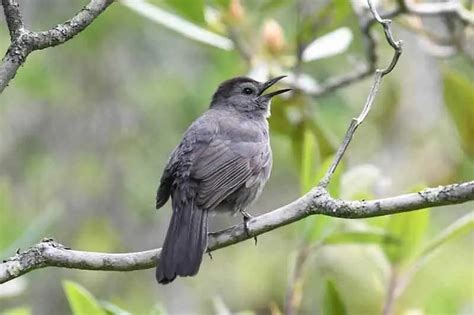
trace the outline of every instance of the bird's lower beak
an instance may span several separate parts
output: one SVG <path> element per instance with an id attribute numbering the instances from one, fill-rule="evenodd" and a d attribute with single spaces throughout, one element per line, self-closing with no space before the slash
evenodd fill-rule
<path id="1" fill-rule="evenodd" d="M 274 96 L 291 90 L 292 89 L 285 89 L 279 90 L 263 95 L 262 94 L 262 93 L 280 80 L 286 77 L 287 76 L 280 76 L 269 80 L 264 83 L 261 90 L 260 89 L 259 97 L 264 97 L 268 99 L 270 99 Z"/>

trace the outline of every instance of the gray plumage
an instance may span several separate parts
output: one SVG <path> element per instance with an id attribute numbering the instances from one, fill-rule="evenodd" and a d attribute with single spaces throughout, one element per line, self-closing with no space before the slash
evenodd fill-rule
<path id="1" fill-rule="evenodd" d="M 173 151 L 162 175 L 156 198 L 156 209 L 162 207 L 171 196 L 173 213 L 162 250 L 159 264 L 156 271 L 157 282 L 165 284 L 171 282 L 178 276 L 191 276 L 197 273 L 207 246 L 207 221 L 209 211 L 236 213 L 244 211 L 260 194 L 270 175 L 272 164 L 272 154 L 269 141 L 268 127 L 269 105 L 271 97 L 289 90 L 287 89 L 263 95 L 264 91 L 283 77 L 279 77 L 263 83 L 244 77 L 238 77 L 222 83 L 214 94 L 210 108 L 187 129 L 180 144 Z"/>

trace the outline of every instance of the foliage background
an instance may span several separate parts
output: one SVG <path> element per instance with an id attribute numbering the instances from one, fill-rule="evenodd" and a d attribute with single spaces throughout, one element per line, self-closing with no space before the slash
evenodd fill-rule
<path id="1" fill-rule="evenodd" d="M 75 249 L 112 252 L 140 251 L 160 246 L 167 228 L 170 205 L 157 212 L 153 208 L 155 191 L 166 159 L 188 125 L 206 109 L 214 89 L 222 80 L 249 72 L 248 66 L 235 51 L 227 52 L 186 39 L 151 22 L 117 3 L 110 8 L 79 36 L 61 46 L 33 53 L 0 99 L 0 257 L 10 257 L 17 248 L 24 248 L 47 235 Z M 51 268 L 32 273 L 11 284 L 0 286 L 0 313 L 64 314 L 71 312 L 61 281 L 68 279 L 81 284 L 98 299 L 108 301 L 135 314 L 149 314 L 158 308 L 169 313 L 197 312 L 206 313 L 215 312 L 219 305 L 233 312 L 250 311 L 260 314 L 275 313 L 284 309 L 286 292 L 298 248 L 316 242 L 333 230 L 380 230 L 398 239 L 394 245 L 383 238 L 367 241 L 357 236 L 347 237 L 339 244 L 326 245 L 314 252 L 305 269 L 304 283 L 300 289 L 301 313 L 350 314 L 380 314 L 392 270 L 404 270 L 416 252 L 448 225 L 473 208 L 468 204 L 370 220 L 346 221 L 316 217 L 261 236 L 256 247 L 249 241 L 213 253 L 213 261 L 205 257 L 199 274 L 193 278 L 179 279 L 169 286 L 156 286 L 152 270 L 123 273 L 77 271 Z M 394 195 L 424 187 L 474 179 L 474 65 L 467 57 L 434 58 L 415 34 L 400 23 L 395 26 L 396 36 L 404 40 L 404 52 L 397 68 L 384 82 L 373 111 L 358 132 L 346 155 L 344 167 L 332 189 L 336 197 L 361 199 Z M 351 119 L 362 106 L 372 81 L 367 79 L 323 97 L 313 98 L 298 94 L 289 99 L 274 102 L 270 119 L 274 162 L 272 176 L 263 195 L 251 211 L 256 215 L 293 201 L 317 180 Z M 474 310 L 474 241 L 472 231 L 449 242 L 417 273 L 395 304 L 395 314 L 472 314 Z M 254 46 L 261 42 L 263 22 L 272 17 L 282 25 L 286 42 L 281 54 L 294 54 L 296 36 L 309 36 L 304 24 L 298 24 L 293 1 L 244 1 L 243 37 Z M 333 4 L 341 16 L 321 10 L 306 19 L 325 18 L 327 22 L 317 28 L 314 37 L 342 26 L 349 26 L 355 36 L 347 53 L 302 65 L 304 71 L 320 81 L 351 70 L 348 56 L 363 56 L 355 13 L 340 8 L 340 1 Z M 28 0 L 20 4 L 29 29 L 47 29 L 70 16 L 84 5 L 86 1 Z M 204 25 L 203 17 L 182 9 L 180 2 L 153 2 Z M 240 218 L 215 217 L 211 223 L 214 230 L 240 222 Z M 281 56 L 260 51 L 262 58 L 277 64 L 285 71 Z M 0 28 L 0 50 L 5 52 L 9 41 L 6 25 Z M 378 51 L 382 64 L 392 54 L 381 38 Z M 227 4 L 219 5 L 218 1 L 210 3 L 225 12 Z"/>

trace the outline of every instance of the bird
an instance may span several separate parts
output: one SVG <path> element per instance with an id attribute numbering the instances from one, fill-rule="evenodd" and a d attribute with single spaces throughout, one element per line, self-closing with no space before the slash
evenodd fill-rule
<path id="1" fill-rule="evenodd" d="M 272 152 L 270 147 L 268 118 L 270 114 L 271 98 L 292 89 L 281 89 L 264 95 L 265 91 L 286 76 L 279 76 L 262 83 L 247 77 L 240 76 L 225 81 L 219 85 L 212 97 L 209 108 L 191 124 L 184 134 L 181 141 L 172 152 L 162 174 L 156 197 L 156 209 L 161 208 L 171 198 L 172 214 L 156 270 L 156 280 L 161 284 L 171 283 L 178 275 L 182 277 L 196 275 L 200 267 L 203 256 L 207 248 L 208 234 L 208 213 L 217 213 L 242 214 L 245 228 L 248 234 L 247 221 L 252 217 L 246 210 L 260 195 L 270 175 L 272 164 Z"/>

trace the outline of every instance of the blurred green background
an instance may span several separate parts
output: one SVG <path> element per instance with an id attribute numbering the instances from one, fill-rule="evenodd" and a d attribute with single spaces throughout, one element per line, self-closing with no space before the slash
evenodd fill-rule
<path id="1" fill-rule="evenodd" d="M 250 73 L 256 77 L 289 73 L 306 76 L 309 87 L 354 70 L 354 60 L 364 60 L 363 36 L 359 30 L 358 5 L 343 1 L 223 1 L 150 1 L 153 5 L 226 37 L 232 33 L 252 54 L 249 62 L 236 50 L 227 51 L 189 39 L 129 9 L 142 2 L 115 3 L 77 37 L 60 46 L 33 53 L 0 98 L 0 258 L 13 256 L 17 248 L 25 249 L 47 235 L 76 250 L 114 252 L 137 251 L 160 247 L 170 218 L 170 204 L 159 211 L 154 210 L 155 191 L 168 156 L 189 124 L 207 108 L 213 92 L 220 82 L 234 76 Z M 214 252 L 212 261 L 206 256 L 198 276 L 178 279 L 168 286 L 156 285 L 153 269 L 126 273 L 82 271 L 50 268 L 37 271 L 0 286 L 0 314 L 127 314 L 237 313 L 274 314 L 293 312 L 304 314 L 380 314 L 393 296 L 392 314 L 474 314 L 474 245 L 472 203 L 379 218 L 353 221 L 318 217 L 310 218 L 260 236 L 256 247 L 251 240 Z M 395 18 L 394 36 L 404 40 L 404 52 L 396 69 L 385 78 L 371 114 L 357 132 L 330 188 L 335 198 L 366 199 L 395 195 L 428 187 L 474 179 L 474 97 L 473 26 L 461 25 L 454 16 L 419 19 L 403 16 Z M 271 177 L 260 200 L 249 211 L 257 215 L 289 203 L 310 189 L 322 176 L 352 117 L 359 114 L 372 83 L 371 76 L 318 98 L 299 91 L 286 99 L 274 100 L 270 122 L 274 163 Z M 26 0 L 20 2 L 27 28 L 43 31 L 69 18 L 88 1 Z M 298 53 L 307 43 L 345 26 L 351 35 L 347 47 L 326 57 L 298 63 Z M 380 66 L 389 61 L 392 54 L 378 25 L 373 26 Z M 432 38 L 412 26 L 420 24 L 437 36 L 449 39 L 447 52 L 426 43 Z M 210 227 L 215 231 L 240 222 L 241 217 L 213 217 Z M 0 19 L 0 51 L 6 51 L 10 41 L 3 15 Z M 321 52 L 344 41 L 334 36 L 328 44 L 317 43 L 314 51 Z M 379 2 L 381 13 L 395 2 Z M 396 294 L 387 289 L 395 282 L 398 287 Z"/>

